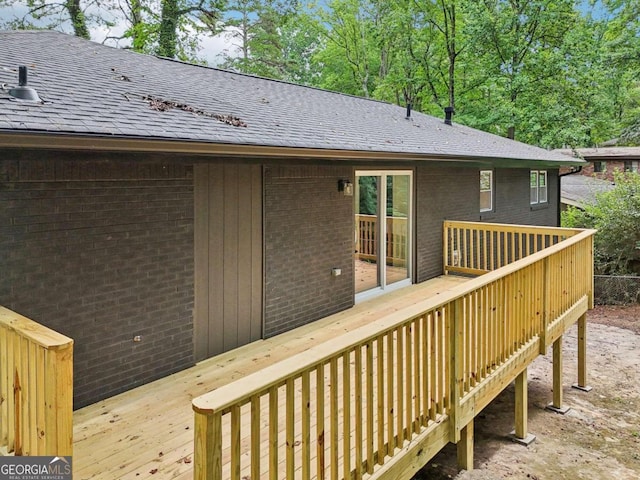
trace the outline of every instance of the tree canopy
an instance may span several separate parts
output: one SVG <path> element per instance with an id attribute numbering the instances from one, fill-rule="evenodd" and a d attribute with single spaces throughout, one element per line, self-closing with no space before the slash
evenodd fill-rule
<path id="1" fill-rule="evenodd" d="M 119 46 L 147 53 L 204 63 L 201 43 L 208 36 L 223 34 L 231 48 L 220 57 L 216 65 L 241 72 L 290 81 L 390 102 L 440 116 L 444 107 L 454 107 L 457 122 L 547 148 L 595 146 L 616 137 L 624 145 L 640 145 L 640 0 L 328 0 L 310 4 L 293 0 L 71 0 L 0 0 L 0 5 L 22 13 L 4 22 L 4 28 L 55 28 L 98 41 L 117 42 Z"/>

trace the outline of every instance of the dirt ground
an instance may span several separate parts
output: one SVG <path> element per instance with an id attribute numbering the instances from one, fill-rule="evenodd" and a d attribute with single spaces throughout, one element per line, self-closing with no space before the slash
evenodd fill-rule
<path id="1" fill-rule="evenodd" d="M 630 307 L 609 307 L 599 306 L 588 314 L 587 352 L 589 377 L 588 382 L 594 389 L 587 393 L 571 388 L 577 377 L 577 359 L 576 326 L 569 330 L 564 337 L 563 395 L 565 405 L 572 409 L 563 416 L 544 409 L 552 399 L 552 371 L 551 348 L 546 356 L 538 358 L 529 368 L 529 432 L 537 436 L 536 441 L 527 447 L 514 443 L 509 435 L 514 427 L 514 389 L 511 385 L 475 419 L 474 472 L 459 472 L 456 466 L 456 447 L 450 443 L 413 480 L 440 480 L 453 478 L 460 480 L 531 479 L 535 480 L 576 479 L 640 479 L 640 304 Z"/>

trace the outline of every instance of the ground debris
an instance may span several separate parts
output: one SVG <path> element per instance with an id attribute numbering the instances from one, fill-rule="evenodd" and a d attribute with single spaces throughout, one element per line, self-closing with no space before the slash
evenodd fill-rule
<path id="1" fill-rule="evenodd" d="M 148 101 L 151 109 L 162 112 L 176 108 L 197 115 L 212 118 L 226 124 L 238 127 L 248 127 L 247 123 L 239 118 L 232 115 L 226 114 L 211 113 L 196 107 L 191 106 L 187 104 L 169 100 L 165 100 L 160 98 L 148 95 L 143 95 L 143 100 Z"/>

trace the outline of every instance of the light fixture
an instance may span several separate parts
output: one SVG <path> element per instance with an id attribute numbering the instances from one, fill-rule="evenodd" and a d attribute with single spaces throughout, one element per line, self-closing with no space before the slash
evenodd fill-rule
<path id="1" fill-rule="evenodd" d="M 347 179 L 342 179 L 338 181 L 338 191 L 343 193 L 346 196 L 353 196 L 353 185 L 351 181 Z"/>

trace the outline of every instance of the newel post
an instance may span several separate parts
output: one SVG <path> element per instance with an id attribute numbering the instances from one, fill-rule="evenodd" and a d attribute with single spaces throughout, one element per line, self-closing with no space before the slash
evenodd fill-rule
<path id="1" fill-rule="evenodd" d="M 449 264 L 449 225 L 446 220 L 443 224 L 443 244 L 442 242 L 443 248 L 443 274 L 448 276 L 449 272 L 448 268 Z"/>
<path id="2" fill-rule="evenodd" d="M 194 408 L 195 416 L 194 443 L 194 480 L 218 480 L 222 479 L 222 418 L 221 413 L 199 411 Z"/>

